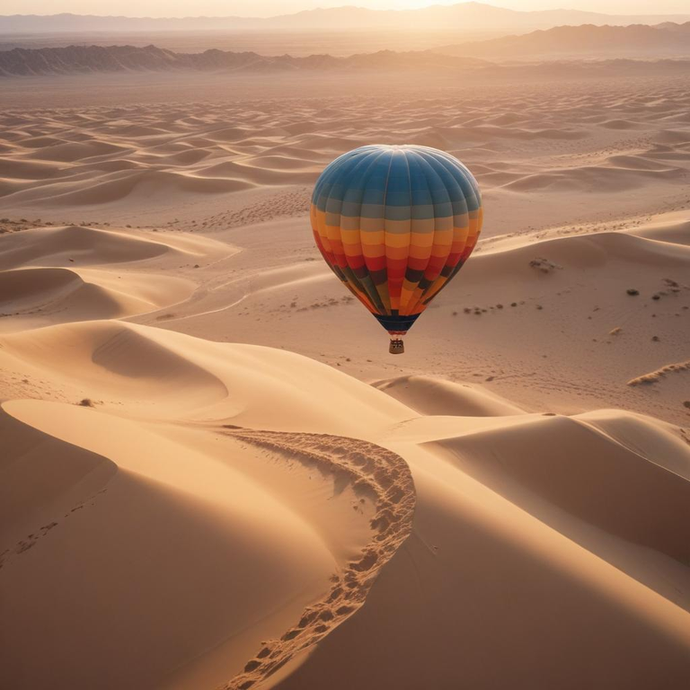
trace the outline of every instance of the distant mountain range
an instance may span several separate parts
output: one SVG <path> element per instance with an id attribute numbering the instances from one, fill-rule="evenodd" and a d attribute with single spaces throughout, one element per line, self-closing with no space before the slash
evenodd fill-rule
<path id="1" fill-rule="evenodd" d="M 657 24 L 665 21 L 682 22 L 690 20 L 690 15 L 611 15 L 574 10 L 518 11 L 475 2 L 467 2 L 454 5 L 437 5 L 415 10 L 374 10 L 352 6 L 310 10 L 297 13 L 266 18 L 234 17 L 144 18 L 66 14 L 46 15 L 22 15 L 0 16 L 0 34 L 109 33 L 165 31 L 207 31 L 282 30 L 301 31 L 314 30 L 343 31 L 381 29 L 390 29 L 410 31 L 447 30 L 455 27 L 460 31 L 492 31 L 505 30 L 514 33 L 563 25 L 578 25 L 587 23 L 597 25 Z"/>
<path id="2" fill-rule="evenodd" d="M 504 75 L 565 76 L 626 74 L 690 74 L 690 60 L 662 60 L 658 61 L 608 60 L 597 62 L 556 62 L 519 66 L 504 66 L 476 58 L 438 54 L 431 51 L 404 52 L 382 51 L 345 57 L 318 55 L 303 57 L 282 56 L 268 57 L 252 52 L 237 52 L 210 50 L 200 53 L 178 53 L 153 46 L 142 47 L 122 46 L 71 46 L 62 48 L 25 49 L 19 48 L 0 52 L 0 77 L 23 77 L 53 75 L 77 75 L 99 73 L 148 72 L 176 72 L 257 73 L 335 71 L 342 73 L 358 70 L 371 70 L 399 72 L 425 71 L 450 75 L 476 73 L 498 76 Z"/>
<path id="3" fill-rule="evenodd" d="M 489 63 L 479 60 L 440 55 L 430 52 L 397 53 L 386 51 L 343 58 L 326 55 L 317 55 L 306 57 L 294 57 L 286 55 L 277 57 L 262 56 L 253 52 L 238 52 L 210 50 L 200 53 L 178 53 L 151 45 L 146 47 L 120 46 L 73 46 L 57 48 L 26 49 L 20 48 L 0 52 L 0 76 L 25 76 L 145 71 L 268 72 L 308 70 L 339 70 L 357 68 L 420 68 L 475 67 Z"/>
<path id="4" fill-rule="evenodd" d="M 626 56 L 659 56 L 690 55 L 690 21 L 683 24 L 667 22 L 654 26 L 638 25 L 624 26 L 563 26 L 516 36 L 509 36 L 478 42 L 470 42 L 438 48 L 433 51 L 446 55 L 478 57 L 492 59 L 511 59 L 573 56 L 577 57 Z"/>

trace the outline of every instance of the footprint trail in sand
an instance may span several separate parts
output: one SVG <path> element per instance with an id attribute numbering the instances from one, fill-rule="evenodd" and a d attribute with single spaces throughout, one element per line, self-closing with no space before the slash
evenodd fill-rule
<path id="1" fill-rule="evenodd" d="M 370 544 L 365 547 L 360 558 L 350 563 L 343 573 L 332 576 L 333 586 L 325 599 L 307 608 L 299 622 L 279 639 L 266 642 L 256 656 L 246 664 L 244 672 L 223 686 L 224 690 L 247 690 L 274 673 L 298 653 L 316 644 L 334 628 L 348 618 L 364 603 L 367 593 L 381 570 L 411 532 L 415 500 L 413 480 L 407 463 L 395 453 L 368 442 L 328 435 L 244 430 L 232 430 L 223 432 L 250 444 L 271 450 L 340 477 L 351 483 L 356 491 L 371 496 L 377 509 L 370 522 L 374 535 Z"/>

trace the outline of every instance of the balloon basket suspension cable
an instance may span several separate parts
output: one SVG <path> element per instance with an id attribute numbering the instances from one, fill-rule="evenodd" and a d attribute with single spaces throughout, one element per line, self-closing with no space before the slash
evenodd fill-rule
<path id="1" fill-rule="evenodd" d="M 404 343 L 402 337 L 398 335 L 391 335 L 391 338 L 389 348 L 389 354 L 401 354 L 405 351 L 404 347 Z"/>

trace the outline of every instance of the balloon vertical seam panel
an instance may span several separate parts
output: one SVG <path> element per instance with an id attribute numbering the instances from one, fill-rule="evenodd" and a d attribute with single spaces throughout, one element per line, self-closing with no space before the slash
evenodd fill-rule
<path id="1" fill-rule="evenodd" d="M 312 197 L 310 215 L 315 241 L 325 261 L 341 281 L 391 333 L 404 333 L 458 272 L 476 246 L 483 219 L 480 190 L 469 169 L 450 154 L 429 147 L 413 146 L 368 145 L 343 154 L 328 165 L 317 180 Z"/>

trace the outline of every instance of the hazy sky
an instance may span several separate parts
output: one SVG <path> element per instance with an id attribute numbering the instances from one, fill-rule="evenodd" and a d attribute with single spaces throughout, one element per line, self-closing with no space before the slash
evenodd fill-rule
<path id="1" fill-rule="evenodd" d="M 417 8 L 434 4 L 456 4 L 458 0 L 350 0 L 1 0 L 0 5 L 0 14 L 52 14 L 60 12 L 69 12 L 81 14 L 144 16 L 225 16 L 229 15 L 266 16 L 289 13 L 317 7 L 352 5 L 383 9 Z M 525 10 L 564 8 L 623 14 L 690 13 L 690 0 L 498 0 L 486 4 Z"/>

